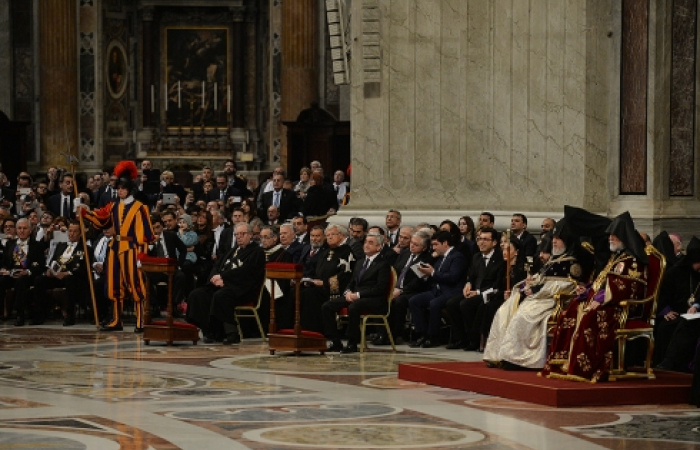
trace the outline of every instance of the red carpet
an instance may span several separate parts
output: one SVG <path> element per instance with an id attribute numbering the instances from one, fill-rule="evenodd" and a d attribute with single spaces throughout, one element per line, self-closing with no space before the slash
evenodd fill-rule
<path id="1" fill-rule="evenodd" d="M 594 406 L 654 404 L 685 404 L 689 401 L 692 376 L 678 373 L 659 371 L 655 380 L 629 380 L 591 384 L 552 379 L 540 378 L 535 371 L 510 371 L 486 367 L 483 362 L 444 362 L 420 364 L 399 364 L 398 378 L 448 388 L 481 393 L 515 400 L 557 407 Z"/>

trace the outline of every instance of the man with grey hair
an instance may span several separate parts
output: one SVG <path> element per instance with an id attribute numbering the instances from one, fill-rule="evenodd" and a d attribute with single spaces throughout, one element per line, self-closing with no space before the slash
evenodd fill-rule
<path id="1" fill-rule="evenodd" d="M 253 229 L 251 225 L 246 223 L 239 223 L 235 228 L 236 245 L 217 261 L 209 276 L 208 284 L 191 292 L 188 298 L 187 321 L 202 329 L 205 344 L 220 341 L 228 345 L 240 342 L 235 315 L 235 307 L 244 304 L 257 296 L 265 277 L 265 254 L 258 244 L 252 241 Z"/>
<path id="2" fill-rule="evenodd" d="M 15 305 L 17 312 L 15 326 L 23 326 L 25 319 L 25 309 L 30 306 L 26 302 L 30 297 L 30 288 L 33 284 L 35 277 L 46 270 L 43 244 L 31 238 L 31 227 L 28 219 L 22 218 L 16 222 L 16 238 L 7 241 L 3 258 L 0 262 L 0 298 L 4 299 L 8 289 L 15 289 Z M 38 310 L 34 308 L 32 316 L 32 324 L 43 324 L 45 311 Z"/>
<path id="3" fill-rule="evenodd" d="M 328 247 L 318 253 L 316 265 L 309 275 L 309 280 L 303 282 L 301 294 L 301 324 L 303 329 L 319 332 L 324 331 L 321 309 L 322 305 L 330 299 L 339 298 L 345 290 L 351 278 L 356 259 L 347 243 L 347 228 L 337 224 L 331 224 L 325 229 L 326 242 Z"/>
<path id="4" fill-rule="evenodd" d="M 384 236 L 378 233 L 369 232 L 363 245 L 365 257 L 356 265 L 349 284 L 340 297 L 332 298 L 322 305 L 322 312 L 325 336 L 332 342 L 327 351 L 339 351 L 343 353 L 353 353 L 358 351 L 358 345 L 360 338 L 360 324 L 361 314 L 369 312 L 377 314 L 386 313 L 388 306 L 388 289 L 391 279 L 391 267 L 385 259 L 381 257 L 380 252 L 384 244 Z M 335 315 L 344 308 L 348 308 L 348 324 L 346 333 L 348 340 L 347 345 L 343 348 L 337 326 Z"/>
<path id="5" fill-rule="evenodd" d="M 430 235 L 423 231 L 418 231 L 410 237 L 409 251 L 399 255 L 393 266 L 397 274 L 397 282 L 393 292 L 393 301 L 389 319 L 389 324 L 395 343 L 401 343 L 408 324 L 406 320 L 408 308 L 408 302 L 411 297 L 427 290 L 429 285 L 425 278 L 418 277 L 413 269 L 416 264 L 424 263 L 433 264 L 433 259 L 430 253 Z M 384 329 L 382 329 L 372 343 L 376 345 L 389 345 L 390 341 Z"/>
<path id="6" fill-rule="evenodd" d="M 303 244 L 302 244 L 296 240 L 296 236 L 294 228 L 292 224 L 288 222 L 281 224 L 279 231 L 279 241 L 282 246 L 291 256 L 293 262 L 299 262 L 300 254 L 303 248 Z"/>

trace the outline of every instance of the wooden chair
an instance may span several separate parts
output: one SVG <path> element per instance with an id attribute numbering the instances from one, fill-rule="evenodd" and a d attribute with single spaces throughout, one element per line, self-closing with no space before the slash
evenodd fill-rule
<path id="1" fill-rule="evenodd" d="M 656 314 L 657 299 L 658 293 L 666 267 L 665 257 L 654 248 L 648 246 L 645 250 L 648 256 L 646 297 L 639 300 L 624 300 L 620 303 L 621 311 L 619 322 L 619 327 L 616 331 L 617 357 L 613 362 L 613 367 L 610 371 L 609 379 L 613 381 L 618 379 L 633 378 L 641 378 L 654 379 L 655 376 L 651 367 L 652 354 L 654 349 L 653 320 Z M 644 337 L 648 341 L 647 352 L 644 368 L 644 372 L 627 371 L 625 367 L 625 349 L 627 341 L 633 340 Z"/>
<path id="2" fill-rule="evenodd" d="M 388 318 L 391 311 L 391 306 L 393 298 L 393 293 L 397 280 L 397 274 L 392 266 L 390 281 L 388 286 L 387 297 L 388 306 L 385 314 L 361 313 L 361 331 L 360 352 L 364 352 L 365 348 L 367 348 L 366 337 L 366 326 L 384 326 L 387 332 L 393 351 L 396 351 L 392 333 L 388 322 Z M 348 309 L 344 308 L 338 313 L 337 317 L 338 325 L 347 322 L 348 314 Z M 381 320 L 381 322 L 376 322 L 376 320 Z"/>
<path id="3" fill-rule="evenodd" d="M 258 312 L 261 306 L 265 289 L 265 282 L 263 281 L 257 297 L 257 302 L 251 302 L 248 304 L 235 307 L 234 313 L 237 323 L 238 332 L 241 337 L 243 336 L 240 324 L 240 318 L 255 318 L 263 341 L 268 341 L 260 319 Z"/>

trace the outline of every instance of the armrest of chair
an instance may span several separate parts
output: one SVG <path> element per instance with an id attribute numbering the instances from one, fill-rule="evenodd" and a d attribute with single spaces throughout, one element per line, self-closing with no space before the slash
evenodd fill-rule
<path id="1" fill-rule="evenodd" d="M 626 299 L 619 302 L 619 304 L 621 311 L 619 322 L 619 327 L 623 329 L 625 326 L 629 317 L 630 308 L 634 306 L 644 305 L 650 302 L 655 302 L 655 296 L 651 296 L 640 299 Z M 649 312 L 649 317 L 640 318 L 642 320 L 646 320 L 648 321 L 652 319 L 655 313 L 655 306 Z"/>
<path id="2" fill-rule="evenodd" d="M 548 322 L 548 332 L 556 326 L 558 319 L 562 312 L 571 300 L 576 297 L 575 293 L 560 292 L 555 294 L 553 298 L 555 302 L 555 306 L 550 315 Z"/>

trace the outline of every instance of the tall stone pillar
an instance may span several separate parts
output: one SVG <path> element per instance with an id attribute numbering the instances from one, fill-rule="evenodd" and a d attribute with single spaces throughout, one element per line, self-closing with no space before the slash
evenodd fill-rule
<path id="1" fill-rule="evenodd" d="M 39 34 L 40 64 L 41 123 L 40 134 L 41 167 L 45 169 L 52 165 L 66 166 L 66 160 L 60 153 L 70 150 L 74 155 L 78 155 L 78 61 L 76 0 L 52 0 L 39 3 L 40 30 Z"/>
<path id="2" fill-rule="evenodd" d="M 232 97 L 231 112 L 232 128 L 242 128 L 245 126 L 244 119 L 244 109 L 245 105 L 244 92 L 244 74 L 245 66 L 243 57 L 245 49 L 246 35 L 245 31 L 246 25 L 244 22 L 245 17 L 243 9 L 234 13 L 234 21 L 232 25 L 232 39 L 233 43 L 232 52 L 232 58 L 233 64 L 231 76 L 231 93 Z"/>
<path id="3" fill-rule="evenodd" d="M 155 115 L 158 109 L 158 99 L 162 98 L 159 94 L 163 91 L 159 88 L 160 84 L 157 81 L 157 71 L 153 69 L 157 66 L 153 49 L 154 36 L 153 35 L 153 8 L 144 8 L 142 17 L 143 59 L 142 106 L 143 127 L 157 126 L 157 121 Z M 153 110 L 151 103 L 151 86 L 155 88 Z"/>
<path id="4" fill-rule="evenodd" d="M 317 49 L 317 25 L 318 3 L 314 0 L 297 0 L 293 2 L 282 2 L 281 69 L 281 121 L 294 121 L 302 110 L 309 108 L 311 102 L 318 100 Z M 282 131 L 282 162 L 286 161 L 287 150 L 286 145 L 286 130 Z"/>
<path id="5" fill-rule="evenodd" d="M 10 19 L 10 2 L 0 2 L 0 111 L 3 111 L 9 118 L 14 118 L 11 110 L 12 88 L 12 49 Z"/>

